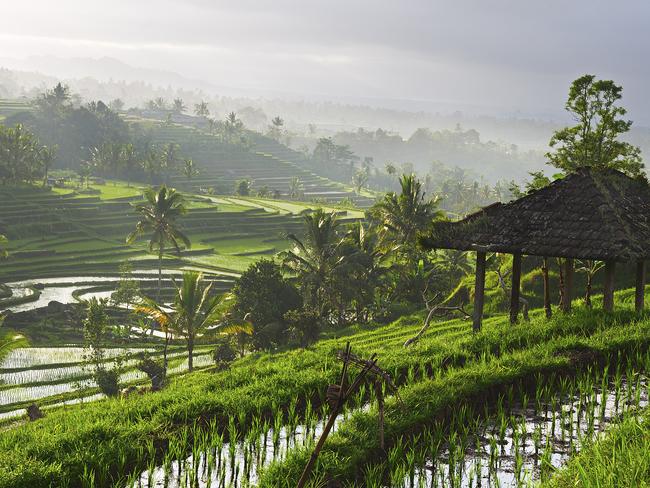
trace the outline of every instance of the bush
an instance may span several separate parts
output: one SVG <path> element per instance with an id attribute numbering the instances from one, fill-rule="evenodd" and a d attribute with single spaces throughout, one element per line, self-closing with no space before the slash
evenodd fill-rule
<path id="1" fill-rule="evenodd" d="M 322 326 L 322 320 L 318 313 L 313 310 L 300 309 L 296 310 L 291 310 L 285 313 L 284 318 L 288 325 L 288 330 L 290 338 L 298 343 L 302 347 L 306 347 L 314 342 L 318 339 Z"/>
<path id="2" fill-rule="evenodd" d="M 299 309 L 302 305 L 302 300 L 296 288 L 283 277 L 278 265 L 270 260 L 262 260 L 251 265 L 240 277 L 233 289 L 234 303 L 232 310 L 233 319 L 237 321 L 250 321 L 254 328 L 253 341 L 256 348 L 267 349 L 282 342 L 285 329 L 284 315 L 288 310 Z"/>
<path id="3" fill-rule="evenodd" d="M 217 347 L 212 353 L 214 361 L 219 369 L 226 369 L 236 358 L 236 352 L 232 346 L 229 342 L 225 342 Z"/>
<path id="4" fill-rule="evenodd" d="M 113 397 L 119 395 L 119 371 L 115 369 L 108 370 L 104 368 L 97 368 L 93 375 L 95 381 L 100 389 L 106 396 Z"/>
<path id="5" fill-rule="evenodd" d="M 154 360 L 146 354 L 141 361 L 137 365 L 137 369 L 145 373 L 151 381 L 153 391 L 159 391 L 164 385 L 166 377 L 166 373 L 165 368 L 161 364 Z"/>

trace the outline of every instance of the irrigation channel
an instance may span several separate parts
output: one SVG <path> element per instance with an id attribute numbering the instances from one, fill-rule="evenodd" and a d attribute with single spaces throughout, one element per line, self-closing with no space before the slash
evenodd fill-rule
<path id="1" fill-rule="evenodd" d="M 554 469 L 560 467 L 587 442 L 593 441 L 608 427 L 628 415 L 634 415 L 648 406 L 650 353 L 633 365 L 628 362 L 611 370 L 609 366 L 588 369 L 571 378 L 537 376 L 535 392 L 516 394 L 523 389 L 512 386 L 494 402 L 486 403 L 481 407 L 459 406 L 452 418 L 445 423 L 439 422 L 409 440 L 400 440 L 389 449 L 384 462 L 364 467 L 365 478 L 359 486 L 376 487 L 514 487 L 529 486 L 538 480 L 548 478 Z M 274 423 L 254 419 L 247 433 L 237 432 L 235 419 L 231 418 L 225 433 L 214 424 L 207 429 L 189 428 L 177 439 L 171 441 L 162 463 L 136 475 L 128 484 L 128 488 L 177 488 L 254 486 L 261 469 L 273 462 L 281 462 L 292 448 L 313 448 L 325 424 L 327 411 L 314 412 L 308 405 L 302 424 L 290 410 L 286 418 L 276 415 Z M 374 403 L 361 391 L 354 404 L 365 406 L 347 410 L 338 417 L 334 429 L 359 410 L 368 410 Z M 190 441 L 190 431 L 196 434 Z"/>

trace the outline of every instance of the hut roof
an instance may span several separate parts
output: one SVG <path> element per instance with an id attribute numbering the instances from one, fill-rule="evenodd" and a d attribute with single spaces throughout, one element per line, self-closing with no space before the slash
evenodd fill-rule
<path id="1" fill-rule="evenodd" d="M 585 167 L 519 199 L 505 204 L 495 203 L 457 222 L 447 222 L 436 224 L 432 234 L 420 240 L 425 247 L 515 253 L 540 256 L 603 260 L 650 259 L 650 187 L 645 179 L 635 179 L 615 170 L 596 170 Z"/>

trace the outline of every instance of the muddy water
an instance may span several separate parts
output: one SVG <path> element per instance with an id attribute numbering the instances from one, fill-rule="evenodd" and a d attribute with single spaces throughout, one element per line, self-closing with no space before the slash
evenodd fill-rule
<path id="1" fill-rule="evenodd" d="M 648 380 L 644 377 L 621 382 L 618 397 L 616 385 L 610 381 L 606 389 L 594 388 L 592 393 L 585 396 L 572 395 L 553 397 L 538 404 L 532 399 L 525 407 L 520 403 L 504 415 L 482 422 L 477 436 L 475 431 L 468 436 L 452 434 L 436 456 L 428 455 L 425 461 L 414 468 L 404 467 L 402 481 L 386 485 L 393 487 L 513 487 L 528 486 L 551 474 L 552 470 L 565 464 L 572 454 L 576 453 L 584 443 L 595 439 L 607 428 L 623 416 L 648 407 Z"/>

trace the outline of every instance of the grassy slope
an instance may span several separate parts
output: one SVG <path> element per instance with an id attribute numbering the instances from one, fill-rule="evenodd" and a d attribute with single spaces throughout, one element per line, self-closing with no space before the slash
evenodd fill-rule
<path id="1" fill-rule="evenodd" d="M 606 488 L 631 487 L 645 487 L 650 486 L 650 411 L 646 411 L 640 418 L 629 417 L 619 425 L 612 428 L 607 432 L 605 437 L 587 447 L 568 462 L 567 466 L 557 472 L 549 482 L 542 484 L 541 488 L 593 487 Z"/>
<path id="2" fill-rule="evenodd" d="M 650 346 L 650 320 L 647 316 L 635 322 L 630 315 L 608 316 L 581 311 L 575 313 L 569 318 L 561 317 L 544 326 L 545 321 L 537 319 L 518 333 L 511 333 L 505 324 L 491 328 L 492 339 L 485 336 L 468 349 L 475 349 L 477 360 L 469 362 L 463 367 L 450 369 L 447 374 L 407 385 L 399 389 L 403 404 L 392 398 L 386 401 L 385 431 L 387 452 L 393 444 L 437 420 L 444 420 L 449 412 L 465 402 L 491 395 L 514 383 L 534 379 L 538 373 L 547 374 L 553 372 L 565 374 L 583 366 L 576 360 L 582 355 L 574 356 L 573 351 L 578 350 L 596 359 Z M 378 445 L 377 413 L 374 407 L 368 411 L 356 413 L 350 421 L 344 422 L 337 432 L 328 439 L 316 466 L 313 479 L 332 478 L 342 481 L 358 481 L 363 467 L 382 458 L 383 454 Z M 294 487 L 310 453 L 304 450 L 294 450 L 283 461 L 271 465 L 262 475 L 260 487 Z M 480 356 L 496 348 L 499 354 L 486 360 Z"/>
<path id="3" fill-rule="evenodd" d="M 38 422 L 0 433 L 0 486 L 26 486 L 28 479 L 47 484 L 47 479 L 80 480 L 85 469 L 94 469 L 99 485 L 107 486 L 133 471 L 135 460 L 142 469 L 148 461 L 147 446 L 162 447 L 183 425 L 203 424 L 214 418 L 225 426 L 232 416 L 244 431 L 253 416 L 269 417 L 294 401 L 303 406 L 305 398 L 318 403 L 327 385 L 336 378 L 339 366 L 332 355 L 349 339 L 358 354 L 380 353 L 380 364 L 392 372 L 397 382 L 404 385 L 410 370 L 419 371 L 419 380 L 402 388 L 402 398 L 412 405 L 411 414 L 393 416 L 394 405 L 390 404 L 387 419 L 387 438 L 391 439 L 463 398 L 533 374 L 544 368 L 565 369 L 571 366 L 571 359 L 560 352 L 566 348 L 585 347 L 603 354 L 650 341 L 650 320 L 635 321 L 633 312 L 622 310 L 611 316 L 599 312 L 578 311 L 568 319 L 562 315 L 547 323 L 535 312 L 532 323 L 524 327 L 510 327 L 504 315 L 487 320 L 483 333 L 472 335 L 467 321 L 453 320 L 439 323 L 406 355 L 402 343 L 417 331 L 422 316 L 403 318 L 388 326 L 376 328 L 350 328 L 343 337 L 322 340 L 313 349 L 275 354 L 257 354 L 238 361 L 230 371 L 215 374 L 197 373 L 175 381 L 164 392 L 121 400 L 111 400 L 59 410 Z M 320 470 L 329 467 L 344 476 L 372 458 L 374 416 L 361 414 L 327 443 Z M 292 453 L 285 465 L 270 471 L 271 486 L 278 486 L 278 480 L 292 480 L 304 460 L 304 452 Z M 431 370 L 440 372 L 430 380 L 425 373 Z"/>

